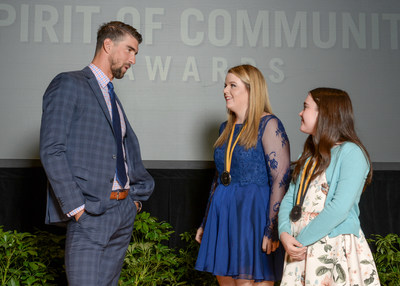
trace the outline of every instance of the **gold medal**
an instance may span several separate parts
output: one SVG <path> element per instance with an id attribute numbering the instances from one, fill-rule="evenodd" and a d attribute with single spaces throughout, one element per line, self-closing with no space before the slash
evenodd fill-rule
<path id="1" fill-rule="evenodd" d="M 230 184 L 231 180 L 231 176 L 229 172 L 225 171 L 221 174 L 220 180 L 221 178 L 221 181 L 224 186 L 228 186 Z"/>
<path id="2" fill-rule="evenodd" d="M 295 205 L 292 209 L 289 216 L 292 222 L 295 222 L 299 220 L 301 216 L 302 212 L 301 207 L 300 205 Z"/>

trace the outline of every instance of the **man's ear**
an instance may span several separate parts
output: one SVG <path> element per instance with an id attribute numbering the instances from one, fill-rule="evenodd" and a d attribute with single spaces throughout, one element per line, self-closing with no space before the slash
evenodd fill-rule
<path id="1" fill-rule="evenodd" d="M 103 43 L 103 50 L 108 54 L 109 54 L 114 44 L 112 40 L 108 38 L 106 38 Z"/>

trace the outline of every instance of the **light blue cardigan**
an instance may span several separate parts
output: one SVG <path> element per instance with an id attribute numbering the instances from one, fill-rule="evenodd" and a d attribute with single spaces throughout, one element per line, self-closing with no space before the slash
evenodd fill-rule
<path id="1" fill-rule="evenodd" d="M 355 144 L 350 142 L 346 142 L 331 149 L 331 160 L 330 164 L 326 170 L 326 177 L 329 189 L 324 207 L 320 214 L 309 223 L 299 234 L 296 238 L 303 246 L 311 245 L 327 235 L 330 237 L 335 237 L 341 234 L 350 234 L 359 235 L 360 226 L 358 205 L 369 170 L 369 163 L 361 148 Z M 286 232 L 292 235 L 289 216 L 291 210 L 295 203 L 300 180 L 298 178 L 295 184 L 292 182 L 281 204 L 279 212 L 279 234 Z"/>

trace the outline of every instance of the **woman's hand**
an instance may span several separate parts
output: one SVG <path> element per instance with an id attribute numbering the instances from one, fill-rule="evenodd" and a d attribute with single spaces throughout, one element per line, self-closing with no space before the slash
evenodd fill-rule
<path id="1" fill-rule="evenodd" d="M 262 250 L 268 254 L 269 254 L 275 251 L 279 246 L 279 241 L 273 241 L 269 238 L 266 236 L 264 236 L 263 239 L 262 246 Z"/>
<path id="2" fill-rule="evenodd" d="M 199 227 L 196 233 L 195 240 L 200 244 L 201 242 L 204 231 L 205 230 L 201 227 Z"/>
<path id="3" fill-rule="evenodd" d="M 288 233 L 287 232 L 283 232 L 280 237 L 280 239 L 287 253 L 293 261 L 294 260 L 300 261 L 305 259 L 305 258 L 307 247 L 305 247 L 292 236 Z"/>

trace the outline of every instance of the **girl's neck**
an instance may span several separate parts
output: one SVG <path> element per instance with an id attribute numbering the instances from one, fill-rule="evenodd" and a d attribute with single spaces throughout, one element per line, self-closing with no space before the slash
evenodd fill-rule
<path id="1" fill-rule="evenodd" d="M 245 112 L 241 112 L 239 113 L 235 113 L 236 117 L 236 122 L 234 123 L 239 124 L 243 124 L 246 119 L 245 114 Z"/>

